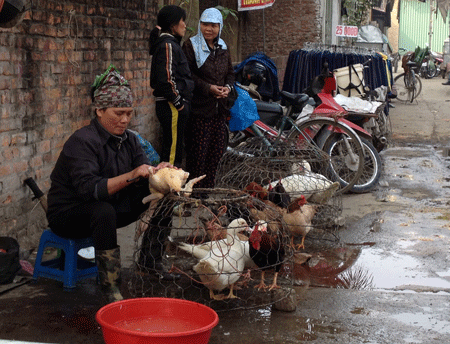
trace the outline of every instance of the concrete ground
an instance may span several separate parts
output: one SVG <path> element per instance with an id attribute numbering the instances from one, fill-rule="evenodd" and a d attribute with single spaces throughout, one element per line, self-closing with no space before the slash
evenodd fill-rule
<path id="1" fill-rule="evenodd" d="M 449 134 L 450 128 L 450 86 L 443 86 L 441 77 L 423 81 L 423 90 L 416 102 L 407 105 L 393 100 L 394 107 L 390 112 L 393 133 L 389 147 L 382 152 L 383 172 L 379 187 L 372 193 L 346 195 L 343 200 L 343 212 L 347 222 L 338 232 L 339 242 L 326 250 L 314 253 L 314 259 L 295 276 L 294 285 L 297 306 L 294 312 L 279 311 L 270 305 L 248 309 L 219 312 L 219 323 L 212 331 L 210 344 L 253 343 L 296 343 L 305 341 L 317 343 L 424 343 L 450 343 L 450 318 L 448 310 L 450 306 L 450 213 L 448 209 L 450 184 Z M 104 343 L 101 330 L 95 319 L 96 312 L 103 305 L 96 281 L 85 281 L 72 292 L 64 292 L 60 284 L 51 280 L 41 279 L 36 283 L 17 283 L 13 289 L 0 289 L 0 343 L 34 342 L 45 343 Z M 124 266 L 131 266 L 134 249 L 133 245 L 134 225 L 119 232 Z M 329 269 L 325 271 L 313 262 L 327 261 Z M 306 252 L 314 244 L 310 241 L 306 241 Z M 337 269 L 331 261 L 346 269 Z"/>

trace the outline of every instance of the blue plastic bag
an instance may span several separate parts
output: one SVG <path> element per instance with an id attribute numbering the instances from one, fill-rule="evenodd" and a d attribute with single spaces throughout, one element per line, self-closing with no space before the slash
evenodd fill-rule
<path id="1" fill-rule="evenodd" d="M 231 118 L 229 122 L 229 127 L 230 131 L 238 131 L 243 130 L 247 128 L 256 121 L 260 119 L 257 109 L 255 101 L 251 97 L 247 91 L 240 87 L 238 82 L 234 86 L 237 92 L 238 96 L 233 106 L 230 110 Z"/>
<path id="2" fill-rule="evenodd" d="M 159 164 L 160 162 L 160 157 L 159 155 L 149 142 L 142 137 L 138 132 L 132 130 L 128 130 L 131 132 L 136 135 L 145 153 L 149 159 L 151 164 L 151 165 L 155 166 Z"/>

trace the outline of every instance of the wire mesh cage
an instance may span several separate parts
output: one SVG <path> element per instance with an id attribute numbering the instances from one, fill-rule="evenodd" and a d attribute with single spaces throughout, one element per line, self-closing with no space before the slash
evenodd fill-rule
<path id="1" fill-rule="evenodd" d="M 315 146 L 305 141 L 301 145 L 288 142 L 282 142 L 275 145 L 265 144 L 264 139 L 256 137 L 248 140 L 234 148 L 229 148 L 222 158 L 216 176 L 216 187 L 232 188 L 244 191 L 278 209 L 283 215 L 283 219 L 293 236 L 301 238 L 302 242 L 297 244 L 296 248 L 304 248 L 303 240 L 308 232 L 308 241 L 314 241 L 314 245 L 309 245 L 308 250 L 316 250 L 337 242 L 337 225 L 341 219 L 342 207 L 342 197 L 336 192 L 340 187 L 339 183 L 330 181 L 326 176 L 329 163 L 329 157 Z M 297 216 L 299 212 L 303 214 Z"/>
<path id="2" fill-rule="evenodd" d="M 130 292 L 134 297 L 172 297 L 181 298 L 205 304 L 217 310 L 245 309 L 270 304 L 289 297 L 292 290 L 292 262 L 293 251 L 290 246 L 290 237 L 282 221 L 280 213 L 260 200 L 242 191 L 222 188 L 208 189 L 196 188 L 190 197 L 182 197 L 172 193 L 161 199 L 153 210 L 151 219 L 143 215 L 136 229 L 136 244 L 134 252 L 134 263 L 132 276 L 128 284 Z"/>

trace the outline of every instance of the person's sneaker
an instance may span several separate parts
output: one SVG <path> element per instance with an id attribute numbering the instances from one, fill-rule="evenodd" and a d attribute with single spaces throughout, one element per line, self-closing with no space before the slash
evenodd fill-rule
<path id="1" fill-rule="evenodd" d="M 450 85 L 450 80 L 444 83 L 441 84 L 443 85 Z"/>

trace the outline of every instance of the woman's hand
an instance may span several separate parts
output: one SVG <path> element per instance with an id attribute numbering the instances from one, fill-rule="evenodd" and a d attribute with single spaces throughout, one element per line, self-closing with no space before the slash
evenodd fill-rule
<path id="1" fill-rule="evenodd" d="M 176 167 L 168 162 L 162 162 L 159 164 L 155 167 L 154 166 L 155 172 L 163 168 L 169 168 L 178 169 L 180 168 Z"/>
<path id="2" fill-rule="evenodd" d="M 210 92 L 217 98 L 226 98 L 228 95 L 229 91 L 230 91 L 228 87 L 213 85 L 211 85 L 210 88 Z"/>
<path id="3" fill-rule="evenodd" d="M 141 178 L 145 178 L 148 179 L 150 174 L 150 169 L 154 169 L 154 167 L 146 164 L 143 164 L 131 171 L 131 177 L 129 180 L 137 181 L 138 180 Z"/>

